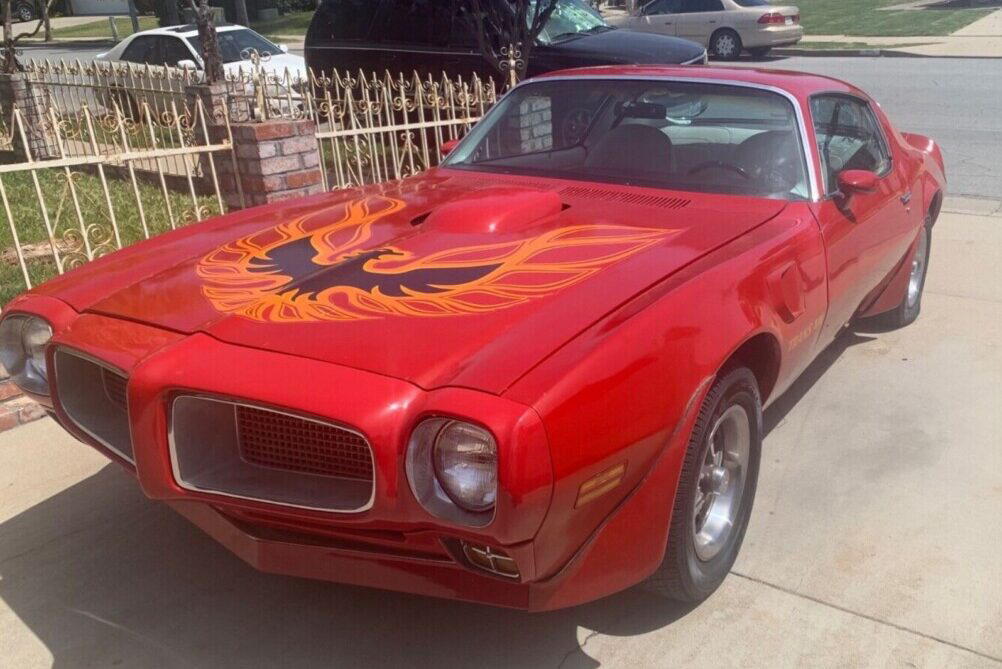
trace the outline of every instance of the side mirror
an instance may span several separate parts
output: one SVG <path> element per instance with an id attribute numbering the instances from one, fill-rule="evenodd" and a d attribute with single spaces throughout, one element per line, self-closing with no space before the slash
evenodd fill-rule
<path id="1" fill-rule="evenodd" d="M 284 44 L 278 44 L 277 46 L 282 53 L 288 53 L 289 49 L 288 45 Z"/>
<path id="2" fill-rule="evenodd" d="M 444 157 L 450 154 L 456 147 L 460 143 L 461 139 L 452 139 L 443 142 L 440 146 L 440 154 Z"/>
<path id="3" fill-rule="evenodd" d="M 184 59 L 177 62 L 177 67 L 187 70 L 197 70 L 197 64 L 192 60 L 188 59 Z"/>
<path id="4" fill-rule="evenodd" d="M 865 170 L 845 170 L 838 175 L 838 183 L 839 191 L 847 196 L 856 193 L 872 193 L 877 190 L 879 177 L 873 172 Z"/>

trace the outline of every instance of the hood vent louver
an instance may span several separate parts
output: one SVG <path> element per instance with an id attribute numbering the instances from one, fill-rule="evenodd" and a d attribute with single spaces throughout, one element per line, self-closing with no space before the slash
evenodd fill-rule
<path id="1" fill-rule="evenodd" d="M 611 201 L 620 203 L 676 210 L 684 208 L 691 204 L 691 200 L 678 197 L 667 197 L 586 187 L 571 186 L 560 189 L 559 194 L 564 197 Z"/>

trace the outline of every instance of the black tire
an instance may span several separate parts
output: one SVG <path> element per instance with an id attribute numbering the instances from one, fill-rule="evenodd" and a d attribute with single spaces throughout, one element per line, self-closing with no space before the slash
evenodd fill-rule
<path id="1" fill-rule="evenodd" d="M 656 594 L 685 603 L 698 603 L 710 596 L 721 584 L 736 560 L 749 522 L 756 490 L 761 453 L 762 429 L 762 411 L 757 379 L 746 367 L 735 367 L 723 373 L 714 384 L 702 405 L 691 435 L 677 490 L 665 556 L 657 571 L 644 583 L 644 588 Z M 737 406 L 743 409 L 748 420 L 749 444 L 746 470 L 732 526 L 715 555 L 708 559 L 701 559 L 697 553 L 695 508 L 702 470 L 709 453 L 711 430 L 731 408 Z"/>
<path id="2" fill-rule="evenodd" d="M 27 22 L 35 19 L 35 13 L 33 8 L 29 4 L 23 3 L 18 5 L 13 13 L 20 22 Z"/>
<path id="3" fill-rule="evenodd" d="M 932 220 L 927 217 L 921 234 L 924 235 L 924 245 L 921 241 L 910 261 L 913 271 L 916 271 L 916 262 L 922 262 L 918 270 L 917 283 L 917 294 L 913 296 L 911 288 L 907 289 L 900 304 L 893 310 L 875 317 L 878 324 L 887 329 L 893 329 L 902 328 L 914 322 L 921 312 L 922 298 L 930 260 L 932 247 Z M 921 253 L 925 258 L 918 258 Z"/>
<path id="4" fill-rule="evenodd" d="M 722 28 L 717 31 L 711 36 L 710 43 L 710 50 L 718 59 L 726 61 L 732 61 L 738 59 L 743 49 L 742 40 L 736 31 L 728 28 Z"/>
<path id="5" fill-rule="evenodd" d="M 748 50 L 751 56 L 755 58 L 762 58 L 766 56 L 771 51 L 771 47 L 757 47 L 755 48 L 749 48 Z"/>

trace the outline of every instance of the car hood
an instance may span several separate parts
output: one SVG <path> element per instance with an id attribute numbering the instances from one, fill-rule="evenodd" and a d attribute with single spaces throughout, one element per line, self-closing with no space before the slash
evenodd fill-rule
<path id="1" fill-rule="evenodd" d="M 575 38 L 554 44 L 549 47 L 553 51 L 569 58 L 582 59 L 601 57 L 603 63 L 661 65 L 687 63 L 700 57 L 706 51 L 703 46 L 695 42 L 679 38 L 618 28 L 599 33 Z"/>
<path id="2" fill-rule="evenodd" d="M 687 264 L 780 213 L 784 201 L 681 193 L 550 180 L 535 180 L 440 169 L 396 184 L 341 192 L 240 212 L 179 230 L 93 262 L 41 288 L 83 310 L 155 325 L 182 333 L 202 332 L 232 344 L 280 351 L 405 379 L 425 389 L 453 385 L 500 393 L 532 367 L 616 307 Z"/>

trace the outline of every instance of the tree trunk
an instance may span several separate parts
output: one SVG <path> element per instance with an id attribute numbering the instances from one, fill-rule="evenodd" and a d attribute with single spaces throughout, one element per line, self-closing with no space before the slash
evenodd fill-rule
<path id="1" fill-rule="evenodd" d="M 52 41 L 51 29 L 49 11 L 49 2 L 46 0 L 42 0 L 39 4 L 41 11 L 41 15 L 44 26 L 44 41 L 48 42 Z"/>
<path id="2" fill-rule="evenodd" d="M 192 0 L 194 6 L 199 38 L 202 48 L 206 83 L 213 83 L 225 80 L 225 74 L 216 31 L 212 19 L 212 14 L 206 0 Z"/>
<path id="3" fill-rule="evenodd" d="M 18 70 L 14 46 L 11 11 L 12 0 L 3 0 L 3 53 L 2 62 L 0 62 L 0 70 L 6 73 L 12 73 Z"/>
<path id="4" fill-rule="evenodd" d="M 137 8 L 136 7 L 135 0 L 128 0 L 128 9 L 131 21 L 133 34 L 139 32 L 140 28 Z"/>
<path id="5" fill-rule="evenodd" d="M 249 18 L 247 8 L 246 0 L 234 0 L 236 19 L 235 23 L 246 26 L 249 26 Z"/>
<path id="6" fill-rule="evenodd" d="M 170 25 L 176 25 L 180 24 L 180 19 L 176 0 L 166 0 L 166 13 L 167 23 Z"/>

